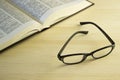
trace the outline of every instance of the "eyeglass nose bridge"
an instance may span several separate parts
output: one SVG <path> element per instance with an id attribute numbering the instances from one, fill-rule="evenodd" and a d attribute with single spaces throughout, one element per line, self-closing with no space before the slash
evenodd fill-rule
<path id="1" fill-rule="evenodd" d="M 94 52 L 90 53 L 85 53 L 84 56 L 85 59 L 90 56 L 94 57 L 93 56 Z"/>

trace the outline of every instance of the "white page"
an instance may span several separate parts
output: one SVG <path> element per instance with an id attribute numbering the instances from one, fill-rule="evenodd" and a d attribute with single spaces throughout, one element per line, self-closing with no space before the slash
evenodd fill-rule
<path id="1" fill-rule="evenodd" d="M 16 8 L 7 2 L 5 1 L 7 0 L 0 0 L 0 50 L 6 47 L 19 40 L 25 37 L 27 37 L 28 34 L 27 33 L 31 34 L 32 32 L 32 30 L 37 30 L 35 31 L 40 30 L 41 30 L 40 23 L 37 22 L 28 16 L 24 13 L 22 12 L 17 8 Z M 10 42 L 11 43 L 6 43 L 6 42 Z M 13 39 L 14 37 L 14 41 Z"/>
<path id="2" fill-rule="evenodd" d="M 11 3 L 15 5 L 26 13 L 30 16 L 39 21 L 40 23 L 40 18 L 45 12 L 49 10 L 49 7 L 44 4 L 39 0 L 9 0 Z"/>
<path id="3" fill-rule="evenodd" d="M 10 15 L 2 9 L 0 7 L 0 30 L 1 32 L 0 33 L 4 33 L 0 36 L 2 38 L 3 36 L 4 38 L 4 36 L 9 34 L 17 28 L 18 28 L 18 26 L 22 25 L 22 23 Z"/>
<path id="4" fill-rule="evenodd" d="M 8 0 L 9 2 L 13 4 L 19 8 L 32 17 L 37 20 L 41 23 L 43 24 L 44 23 L 43 18 L 48 18 L 45 16 L 43 15 L 49 14 L 50 10 L 51 12 L 53 8 L 63 5 L 67 3 L 73 2 L 76 1 L 83 1 L 81 0 Z"/>
<path id="5" fill-rule="evenodd" d="M 70 6 L 75 3 L 80 3 L 82 1 L 86 1 L 84 0 L 39 0 L 44 2 L 42 3 L 45 3 L 50 9 L 40 17 L 40 20 L 43 24 L 50 15 L 58 10 L 62 9 L 66 7 Z M 63 15 L 64 17 L 64 14 Z M 49 25 L 48 24 L 48 26 L 49 26 Z"/>
<path id="6" fill-rule="evenodd" d="M 16 9 L 18 8 L 15 8 L 8 3 L 4 0 L 0 0 L 0 34 L 1 32 L 0 37 L 1 38 L 11 33 L 21 26 L 22 25 L 30 22 L 33 20 L 31 18 L 26 16 L 27 15 L 23 13 L 20 11 Z"/>

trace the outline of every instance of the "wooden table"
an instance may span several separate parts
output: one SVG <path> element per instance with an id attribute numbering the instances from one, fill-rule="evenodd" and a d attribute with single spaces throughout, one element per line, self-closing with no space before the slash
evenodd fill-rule
<path id="1" fill-rule="evenodd" d="M 17 44 L 6 50 L 0 54 L 0 80 L 120 80 L 120 0 L 90 0 L 95 3 L 95 5 L 84 11 L 77 14 L 45 31 L 41 33 L 39 33 Z M 100 33 L 96 28 L 91 25 L 86 25 L 83 27 L 79 25 L 80 20 L 81 21 L 91 21 L 96 23 L 101 26 L 101 28 L 105 30 L 111 37 L 115 42 L 116 46 L 112 53 L 108 56 L 101 59 L 95 60 L 91 57 L 87 58 L 85 62 L 75 65 L 71 65 L 69 66 L 65 65 L 57 59 L 57 54 L 67 39 L 75 32 L 81 30 L 88 30 L 89 34 L 85 36 L 79 36 L 80 42 L 80 44 L 79 41 L 73 41 L 70 46 L 68 50 L 65 50 L 69 52 L 74 52 L 74 51 L 78 52 L 82 52 L 82 51 L 86 52 L 90 52 L 91 50 L 96 48 L 100 45 L 105 45 L 107 41 L 105 43 L 105 38 L 102 34 L 102 36 L 99 35 Z"/>

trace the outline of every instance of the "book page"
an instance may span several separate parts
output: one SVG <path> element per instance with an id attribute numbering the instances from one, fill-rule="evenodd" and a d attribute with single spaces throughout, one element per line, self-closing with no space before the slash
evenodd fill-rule
<path id="1" fill-rule="evenodd" d="M 41 23 L 43 24 L 44 22 L 42 18 L 48 18 L 45 16 L 44 15 L 51 11 L 53 10 L 51 9 L 65 4 L 68 3 L 75 1 L 78 1 L 76 0 L 8 0 L 9 2 L 13 4 L 19 8 L 32 17 L 37 20 Z M 78 0 L 81 1 L 83 0 Z"/>
<path id="2" fill-rule="evenodd" d="M 93 3 L 86 0 L 73 0 L 75 1 L 71 0 L 59 0 L 63 5 L 58 6 L 53 8 L 46 13 L 41 17 L 41 21 L 44 22 L 44 26 L 46 27 L 47 25 L 51 25 L 60 21 L 72 15 L 85 9 L 91 6 L 92 4 L 93 6 Z"/>
<path id="3" fill-rule="evenodd" d="M 40 24 L 25 14 L 13 6 L 7 2 L 5 1 L 7 0 L 0 0 L 0 50 L 2 46 L 3 48 L 2 44 L 6 43 L 7 41 L 12 40 L 13 36 L 14 38 L 15 36 L 21 38 L 19 37 L 21 36 L 16 36 L 17 35 L 20 33 L 22 34 L 21 37 L 22 36 L 26 33 L 34 29 L 37 29 L 41 26 L 38 27 L 37 25 L 36 27 L 35 24 L 39 24 L 40 25 Z M 23 35 L 22 33 L 20 32 L 23 32 L 24 31 Z M 33 27 L 28 27 L 31 26 Z M 33 24 L 34 26 L 32 26 Z M 15 40 L 17 40 L 16 38 Z"/>
<path id="4" fill-rule="evenodd" d="M 18 28 L 22 26 L 20 25 L 23 25 L 32 21 L 32 19 L 31 18 L 26 16 L 27 15 L 23 13 L 20 11 L 16 9 L 18 8 L 15 8 L 8 3 L 4 0 L 0 0 L 0 34 L 1 32 L 0 37 L 1 38 L 9 34 L 14 31 Z"/>
<path id="5" fill-rule="evenodd" d="M 11 16 L 6 12 L 2 9 L 0 7 L 0 34 L 1 32 L 0 37 L 1 38 L 7 35 L 8 34 L 9 34 L 13 31 L 19 26 L 22 25 L 22 22 L 21 22 L 17 20 Z"/>

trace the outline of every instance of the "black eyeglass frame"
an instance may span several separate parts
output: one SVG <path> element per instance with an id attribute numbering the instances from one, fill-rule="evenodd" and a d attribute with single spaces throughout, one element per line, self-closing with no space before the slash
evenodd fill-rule
<path id="1" fill-rule="evenodd" d="M 88 34 L 88 31 L 78 31 L 76 32 L 68 39 L 60 50 L 57 56 L 59 60 L 63 62 L 65 64 L 72 65 L 73 64 L 77 64 L 83 62 L 88 56 L 92 56 L 95 60 L 96 59 L 102 58 L 110 54 L 113 50 L 115 46 L 115 43 L 107 33 L 101 28 L 96 24 L 92 22 L 80 22 L 80 25 L 91 24 L 98 28 L 108 40 L 108 41 L 112 44 L 98 49 L 86 54 L 84 53 L 78 53 L 65 55 L 61 55 L 63 51 L 67 45 L 75 35 L 80 33 L 84 34 Z M 73 56 L 77 56 L 78 55 L 83 55 L 82 61 L 81 59 L 79 62 L 72 63 L 68 63 L 64 62 L 64 58 Z M 93 54 L 99 51 L 104 49 L 108 48 L 111 47 L 111 49 L 107 54 L 100 57 L 94 57 Z"/>

